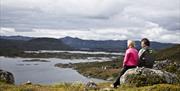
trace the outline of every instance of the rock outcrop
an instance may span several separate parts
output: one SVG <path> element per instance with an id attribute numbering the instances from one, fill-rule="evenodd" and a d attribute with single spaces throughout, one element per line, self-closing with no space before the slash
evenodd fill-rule
<path id="1" fill-rule="evenodd" d="M 13 74 L 7 71 L 1 70 L 0 68 L 0 82 L 2 82 L 10 84 L 14 84 L 15 80 L 14 82 L 14 78 Z"/>
<path id="2" fill-rule="evenodd" d="M 93 81 L 89 81 L 86 85 L 84 90 L 86 91 L 93 90 L 97 90 L 98 88 L 97 89 L 97 84 L 94 82 Z"/>
<path id="3" fill-rule="evenodd" d="M 138 86 L 153 85 L 153 84 L 166 83 L 175 83 L 179 82 L 179 81 L 178 77 L 174 74 L 164 71 L 153 69 L 141 67 L 137 67 L 137 68 L 130 69 L 126 71 L 122 77 L 120 79 L 120 83 L 123 84 Z"/>
<path id="4" fill-rule="evenodd" d="M 168 70 L 171 71 L 171 70 L 176 71 L 180 71 L 180 64 L 179 64 L 176 62 L 174 62 L 171 60 L 166 59 L 166 60 L 159 61 L 155 61 L 155 64 L 153 65 L 153 69 L 160 70 L 164 70 L 164 69 L 168 71 Z"/>

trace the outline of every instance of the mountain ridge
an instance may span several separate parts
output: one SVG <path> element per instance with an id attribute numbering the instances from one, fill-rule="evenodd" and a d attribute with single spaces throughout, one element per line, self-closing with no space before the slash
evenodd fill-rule
<path id="1" fill-rule="evenodd" d="M 6 39 L 7 41 L 11 40 L 12 42 L 12 40 L 20 42 L 20 41 L 23 42 L 40 39 L 42 39 L 42 38 L 47 41 L 47 40 L 51 39 L 53 40 L 60 41 L 64 44 L 74 49 L 74 50 L 91 51 L 100 51 L 117 52 L 124 52 L 127 47 L 127 40 L 86 40 L 75 37 L 75 38 L 68 36 L 67 36 L 63 38 L 56 38 L 40 37 L 35 37 L 19 36 L 0 36 L 0 39 Z M 151 47 L 156 50 L 158 50 L 170 47 L 176 44 L 170 43 L 164 43 L 156 42 L 152 41 L 151 43 Z M 135 41 L 136 43 L 136 48 L 139 49 L 141 48 L 140 43 L 140 41 Z M 47 45 L 51 44 L 49 40 L 48 42 L 50 43 L 44 43 Z M 59 47 L 57 45 L 53 47 Z M 3 44 L 2 42 L 1 44 Z M 53 48 L 55 49 L 57 48 Z"/>
<path id="2" fill-rule="evenodd" d="M 19 50 L 27 51 L 30 50 L 28 51 L 37 50 L 71 50 L 72 48 L 65 44 L 60 40 L 51 38 L 33 38 L 33 39 L 26 41 L 28 40 L 24 41 L 26 40 L 18 40 L 4 39 L 0 39 L 0 50 L 16 50 L 14 49 Z"/>
<path id="3" fill-rule="evenodd" d="M 121 50 L 123 53 L 127 47 L 127 40 L 84 40 L 79 38 L 65 37 L 60 39 L 66 44 L 72 47 L 76 48 L 80 50 L 87 50 L 92 49 L 96 51 L 103 51 L 101 50 L 108 51 L 119 52 Z M 176 44 L 170 43 L 164 43 L 156 42 L 152 41 L 151 43 L 151 47 L 156 50 L 158 50 L 170 47 Z M 140 41 L 135 41 L 136 43 L 136 48 L 139 49 L 141 48 Z"/>

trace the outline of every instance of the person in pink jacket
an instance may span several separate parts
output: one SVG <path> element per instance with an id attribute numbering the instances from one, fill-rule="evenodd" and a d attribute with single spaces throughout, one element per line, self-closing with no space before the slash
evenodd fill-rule
<path id="1" fill-rule="evenodd" d="M 116 87 L 120 85 L 120 78 L 128 69 L 132 68 L 136 68 L 138 64 L 138 58 L 139 60 L 138 56 L 138 52 L 136 48 L 135 50 L 135 42 L 131 40 L 128 40 L 127 43 L 128 49 L 126 50 L 123 62 L 123 68 L 122 68 L 120 73 L 116 80 L 111 86 L 111 87 L 118 88 Z"/>

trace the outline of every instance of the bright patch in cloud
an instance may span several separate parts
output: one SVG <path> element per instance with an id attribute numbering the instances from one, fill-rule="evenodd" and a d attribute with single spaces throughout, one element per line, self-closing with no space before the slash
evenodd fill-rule
<path id="1" fill-rule="evenodd" d="M 129 30 L 125 29 L 92 29 L 84 31 L 78 30 L 62 30 L 44 29 L 33 29 L 33 31 L 27 32 L 19 32 L 14 30 L 16 29 L 10 28 L 2 28 L 0 29 L 2 37 L 4 35 L 12 36 L 16 35 L 20 35 L 32 37 L 45 37 L 60 38 L 68 36 L 82 38 L 82 39 L 103 40 L 125 40 L 129 39 L 136 40 L 140 40 L 145 37 L 148 38 L 153 41 L 157 41 L 167 43 L 180 43 L 179 37 L 180 33 L 179 32 L 169 31 L 160 27 L 156 27 L 149 29 L 144 29 L 144 31 L 138 30 L 133 30 L 133 32 L 130 28 Z"/>

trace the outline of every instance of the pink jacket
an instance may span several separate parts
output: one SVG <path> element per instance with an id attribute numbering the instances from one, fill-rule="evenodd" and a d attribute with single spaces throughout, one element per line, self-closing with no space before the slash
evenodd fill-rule
<path id="1" fill-rule="evenodd" d="M 138 62 L 138 51 L 134 48 L 128 48 L 126 51 L 123 63 L 123 67 L 124 65 L 129 66 L 137 66 Z"/>

